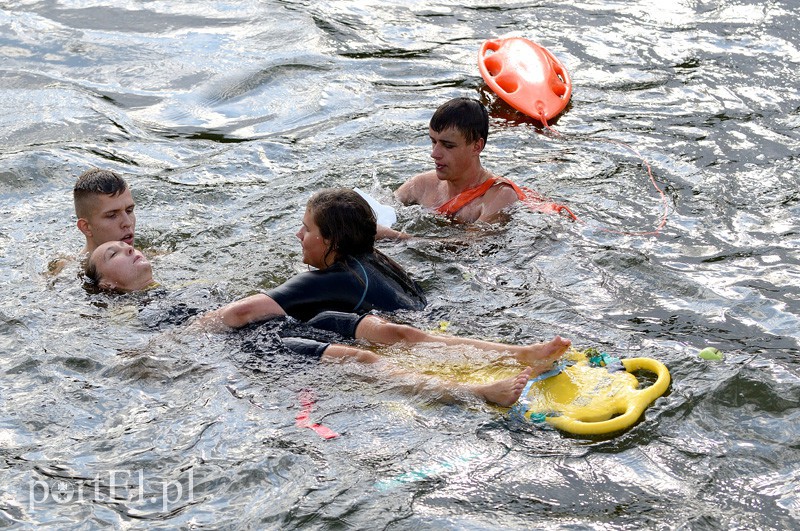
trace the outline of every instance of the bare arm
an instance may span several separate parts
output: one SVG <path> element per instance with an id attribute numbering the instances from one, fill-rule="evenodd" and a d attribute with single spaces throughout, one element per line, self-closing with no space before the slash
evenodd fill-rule
<path id="1" fill-rule="evenodd" d="M 378 224 L 377 227 L 376 240 L 387 239 L 394 239 L 399 240 L 412 238 L 413 236 L 407 233 L 393 229 L 389 227 Z"/>
<path id="2" fill-rule="evenodd" d="M 412 204 L 416 202 L 414 199 L 413 189 L 412 178 L 404 183 L 396 190 L 394 194 L 398 201 L 406 205 Z"/>
<path id="3" fill-rule="evenodd" d="M 208 312 L 199 318 L 195 324 L 210 329 L 226 327 L 233 328 L 239 328 L 251 323 L 267 319 L 271 317 L 286 315 L 282 307 L 269 296 L 262 294 L 256 294 L 226 305 L 216 310 Z"/>
<path id="4" fill-rule="evenodd" d="M 418 174 L 405 182 L 394 193 L 396 199 L 405 205 L 416 204 L 420 204 L 421 200 L 424 195 L 425 183 L 425 174 Z M 377 229 L 376 240 L 387 239 L 391 239 L 400 240 L 412 238 L 412 235 L 404 232 L 395 230 L 389 227 L 382 225 L 378 225 Z"/>
<path id="5" fill-rule="evenodd" d="M 337 344 L 330 344 L 324 351 L 322 359 L 327 361 L 340 360 L 351 360 L 362 363 L 375 363 L 381 360 L 381 357 L 370 351 L 345 345 Z"/>
<path id="6" fill-rule="evenodd" d="M 427 192 L 426 191 L 432 176 L 435 183 L 435 172 L 427 172 L 413 176 L 400 186 L 395 192 L 395 197 L 402 203 L 406 205 L 415 204 L 421 204 L 425 205 L 424 199 Z"/>

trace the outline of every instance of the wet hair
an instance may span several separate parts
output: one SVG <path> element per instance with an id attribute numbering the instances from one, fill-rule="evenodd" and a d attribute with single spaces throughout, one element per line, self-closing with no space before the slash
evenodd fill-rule
<path id="1" fill-rule="evenodd" d="M 76 215 L 80 218 L 84 218 L 88 216 L 88 204 L 93 195 L 105 195 L 116 196 L 126 191 L 128 186 L 125 180 L 117 174 L 112 171 L 93 168 L 86 171 L 78 177 L 73 190 L 73 196 Z"/>
<path id="2" fill-rule="evenodd" d="M 83 264 L 83 266 L 80 277 L 83 282 L 83 288 L 88 292 L 94 294 L 105 291 L 99 287 L 102 280 L 102 276 L 96 266 L 96 262 L 92 261 L 90 255 Z"/>
<path id="3" fill-rule="evenodd" d="M 485 144 L 488 138 L 489 124 L 488 112 L 482 103 L 474 99 L 463 97 L 458 97 L 450 100 L 441 105 L 435 112 L 430 121 L 430 128 L 435 132 L 440 133 L 448 128 L 453 127 L 460 132 L 470 144 L 483 138 Z"/>
<path id="4" fill-rule="evenodd" d="M 376 218 L 374 212 L 365 199 L 352 189 L 332 188 L 319 191 L 312 196 L 307 205 L 322 237 L 331 242 L 323 258 L 327 264 L 328 258 L 332 256 L 335 261 L 344 261 L 347 257 L 360 255 L 373 252 L 377 228 Z"/>
<path id="5" fill-rule="evenodd" d="M 102 280 L 102 276 L 99 270 L 98 270 L 96 261 L 92 260 L 92 255 L 90 254 L 86 259 L 83 270 L 84 282 L 98 286 Z"/>

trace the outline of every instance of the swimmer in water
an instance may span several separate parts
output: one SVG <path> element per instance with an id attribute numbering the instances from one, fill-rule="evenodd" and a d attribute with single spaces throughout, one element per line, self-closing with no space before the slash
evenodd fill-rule
<path id="1" fill-rule="evenodd" d="M 95 286 L 102 290 L 122 292 L 142 291 L 159 285 L 153 278 L 152 265 L 142 252 L 124 241 L 109 241 L 100 245 L 89 255 L 85 273 Z"/>
<path id="2" fill-rule="evenodd" d="M 427 304 L 422 291 L 400 266 L 373 248 L 377 225 L 373 211 L 360 195 L 350 189 L 326 189 L 315 194 L 309 201 L 298 236 L 303 250 L 303 262 L 319 269 L 301 274 L 264 294 L 253 295 L 209 313 L 201 319 L 204 325 L 238 328 L 247 324 L 286 314 L 305 322 L 323 315 L 348 315 L 346 325 L 333 325 L 347 328 L 346 336 L 381 344 L 442 342 L 440 338 L 410 327 L 390 323 L 372 315 L 362 323 L 359 317 L 371 310 L 394 311 L 400 309 L 420 310 Z M 477 341 L 472 345 L 485 350 L 512 352 L 522 364 L 533 365 L 550 364 L 565 352 L 571 343 L 557 336 L 551 343 L 521 347 Z"/>
<path id="3" fill-rule="evenodd" d="M 518 195 L 506 180 L 500 179 L 481 165 L 481 154 L 486 145 L 489 129 L 489 117 L 486 108 L 476 99 L 458 97 L 444 103 L 434 112 L 429 125 L 429 135 L 431 143 L 430 155 L 434 162 L 435 169 L 412 176 L 396 190 L 395 197 L 404 205 L 417 204 L 462 222 L 494 222 L 503 219 L 502 211 L 518 201 Z M 441 208 L 468 191 L 481 186 L 489 179 L 498 179 L 495 183 L 467 201 L 461 201 L 456 209 Z M 377 237 L 404 239 L 409 235 L 381 225 Z"/>
<path id="4" fill-rule="evenodd" d="M 112 171 L 92 168 L 80 175 L 76 181 L 73 191 L 73 199 L 78 228 L 85 238 L 84 248 L 77 254 L 77 259 L 82 262 L 91 254 L 98 245 L 110 241 L 124 241 L 130 245 L 134 244 L 136 218 L 134 212 L 135 204 L 128 186 L 124 179 Z M 67 265 L 75 260 L 75 256 L 55 258 L 48 265 L 48 274 L 57 276 Z"/>
<path id="5" fill-rule="evenodd" d="M 568 208 L 546 200 L 532 190 L 521 188 L 507 178 L 498 176 L 483 167 L 481 160 L 481 155 L 486 145 L 489 131 L 489 115 L 483 104 L 473 98 L 459 97 L 445 102 L 436 109 L 429 123 L 429 133 L 434 169 L 411 177 L 395 191 L 395 197 L 405 205 L 418 204 L 439 214 L 464 223 L 482 222 L 493 223 L 507 219 L 506 210 L 521 200 L 536 211 L 553 213 L 565 211 L 574 218 Z M 377 238 L 407 239 L 411 235 L 383 226 L 379 226 Z"/>
<path id="6" fill-rule="evenodd" d="M 226 327 L 237 328 L 275 316 L 289 315 L 304 322 L 325 310 L 362 314 L 372 311 L 420 310 L 428 303 L 421 288 L 400 265 L 374 248 L 377 226 L 374 213 L 365 199 L 351 189 L 338 188 L 322 190 L 314 194 L 309 201 L 297 236 L 301 244 L 304 263 L 316 269 L 295 276 L 276 288 L 231 303 L 205 316 L 204 320 Z"/>
<path id="7" fill-rule="evenodd" d="M 419 347 L 428 344 L 440 344 L 478 349 L 495 358 L 511 357 L 527 367 L 513 377 L 486 384 L 444 384 L 433 378 L 427 378 L 447 390 L 464 389 L 485 400 L 503 406 L 510 406 L 518 399 L 528 379 L 549 369 L 572 343 L 557 336 L 549 342 L 520 346 L 441 334 L 431 334 L 411 326 L 393 323 L 372 314 L 360 315 L 341 312 L 329 311 L 321 313 L 308 321 L 308 325 L 324 330 L 335 332 L 346 338 L 366 341 L 377 346 Z M 123 292 L 141 291 L 156 285 L 150 264 L 140 252 L 123 242 L 108 242 L 99 246 L 89 257 L 87 277 L 102 289 Z M 349 360 L 365 363 L 385 362 L 385 358 L 369 350 L 338 343 L 323 343 L 302 338 L 282 338 L 287 347 L 298 354 L 326 361 Z M 215 322 L 202 316 L 192 325 L 206 328 Z M 387 374 L 399 377 L 412 373 L 390 369 Z M 426 377 L 415 373 L 417 381 Z"/>
<path id="8" fill-rule="evenodd" d="M 100 245 L 109 241 L 122 241 L 130 245 L 134 245 L 136 218 L 134 210 L 135 204 L 130 190 L 125 180 L 112 171 L 93 168 L 80 175 L 76 182 L 73 192 L 74 204 L 78 228 L 85 237 L 85 245 L 80 255 L 89 255 Z"/>

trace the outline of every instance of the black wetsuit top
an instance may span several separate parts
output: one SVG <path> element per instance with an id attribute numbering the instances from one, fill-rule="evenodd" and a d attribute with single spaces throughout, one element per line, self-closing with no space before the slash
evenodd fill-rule
<path id="1" fill-rule="evenodd" d="M 311 271 L 299 274 L 276 288 L 269 290 L 266 294 L 278 303 L 287 314 L 302 321 L 307 321 L 323 311 L 336 311 L 363 314 L 373 310 L 393 311 L 402 309 L 417 310 L 424 308 L 427 302 L 421 288 L 401 268 L 379 253 L 372 253 L 355 257 L 350 257 L 344 262 L 338 262 L 323 270 Z"/>

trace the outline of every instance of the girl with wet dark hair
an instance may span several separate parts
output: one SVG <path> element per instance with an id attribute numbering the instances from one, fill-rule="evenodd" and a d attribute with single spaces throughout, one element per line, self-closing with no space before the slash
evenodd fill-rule
<path id="1" fill-rule="evenodd" d="M 271 317 L 287 314 L 305 322 L 323 311 L 337 311 L 363 315 L 371 311 L 419 310 L 425 307 L 426 301 L 423 291 L 397 263 L 375 249 L 376 220 L 371 207 L 359 194 L 349 189 L 327 189 L 316 193 L 308 202 L 301 228 L 297 234 L 301 242 L 304 263 L 317 269 L 296 276 L 281 285 L 262 294 L 254 295 L 228 305 L 206 316 L 204 320 L 216 320 L 221 324 L 235 328 Z"/>

